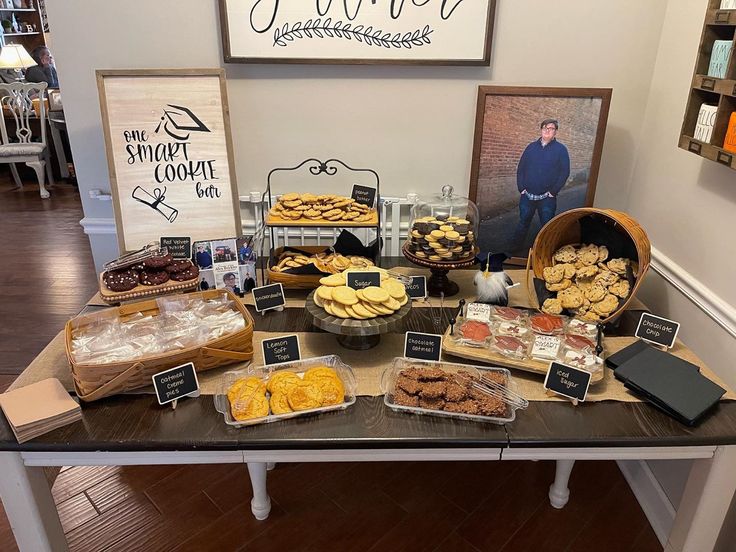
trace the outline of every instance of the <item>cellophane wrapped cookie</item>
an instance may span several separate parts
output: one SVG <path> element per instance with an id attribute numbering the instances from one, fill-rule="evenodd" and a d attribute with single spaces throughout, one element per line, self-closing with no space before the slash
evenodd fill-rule
<path id="1" fill-rule="evenodd" d="M 454 329 L 454 336 L 455 340 L 458 344 L 476 347 L 488 348 L 492 334 L 492 328 L 490 322 L 475 319 L 459 318 Z"/>

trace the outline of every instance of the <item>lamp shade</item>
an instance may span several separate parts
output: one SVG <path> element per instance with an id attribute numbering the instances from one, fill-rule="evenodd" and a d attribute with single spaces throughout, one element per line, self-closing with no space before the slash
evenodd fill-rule
<path id="1" fill-rule="evenodd" d="M 24 47 L 18 44 L 6 44 L 0 51 L 0 68 L 11 69 L 26 68 L 37 64 Z"/>

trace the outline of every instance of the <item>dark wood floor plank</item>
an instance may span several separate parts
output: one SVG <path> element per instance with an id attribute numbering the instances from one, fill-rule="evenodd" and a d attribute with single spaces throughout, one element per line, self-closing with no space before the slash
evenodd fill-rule
<path id="1" fill-rule="evenodd" d="M 86 495 L 82 492 L 57 505 L 57 508 L 62 527 L 65 533 L 69 532 L 89 521 L 95 518 L 99 515 Z"/>
<path id="2" fill-rule="evenodd" d="M 663 552 L 663 547 L 654 531 L 649 523 L 647 523 L 633 544 L 632 549 L 638 552 Z"/>
<path id="3" fill-rule="evenodd" d="M 74 467 L 59 473 L 52 488 L 52 493 L 57 504 L 58 504 L 112 476 L 121 468 L 113 466 L 83 466 L 79 467 Z"/>
<path id="4" fill-rule="evenodd" d="M 215 465 L 202 464 L 196 465 L 182 466 L 145 490 L 145 494 L 163 515 L 175 511 L 180 505 L 212 484 L 226 476 L 231 468 L 230 464 Z"/>
<path id="5" fill-rule="evenodd" d="M 106 478 L 86 490 L 87 495 L 98 511 L 104 512 L 117 505 L 134 493 L 141 493 L 147 488 L 167 477 L 180 468 L 179 466 L 160 465 L 162 466 L 131 466 L 117 469 Z"/>
<path id="6" fill-rule="evenodd" d="M 431 552 L 479 552 L 479 550 L 464 539 L 455 532 L 453 532 Z"/>
<path id="7" fill-rule="evenodd" d="M 203 489 L 205 493 L 221 511 L 227 512 L 245 503 L 249 504 L 252 497 L 252 490 L 246 465 L 240 464 L 229 464 L 224 476 Z"/>

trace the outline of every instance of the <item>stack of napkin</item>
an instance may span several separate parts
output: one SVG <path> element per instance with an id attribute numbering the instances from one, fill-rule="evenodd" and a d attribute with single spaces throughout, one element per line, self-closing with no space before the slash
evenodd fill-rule
<path id="1" fill-rule="evenodd" d="M 25 442 L 43 434 L 81 419 L 82 415 L 79 404 L 69 395 L 59 380 L 54 378 L 50 378 L 0 395 L 0 405 L 19 443 Z"/>

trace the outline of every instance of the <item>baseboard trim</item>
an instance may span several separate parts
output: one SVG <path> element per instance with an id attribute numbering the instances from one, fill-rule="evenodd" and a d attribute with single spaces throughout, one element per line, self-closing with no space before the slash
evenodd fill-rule
<path id="1" fill-rule="evenodd" d="M 698 280 L 665 254 L 652 246 L 651 251 L 652 256 L 651 267 L 661 276 L 734 338 L 736 338 L 736 308 L 730 305 L 707 287 L 704 283 Z"/>
<path id="2" fill-rule="evenodd" d="M 80 225 L 84 228 L 84 233 L 88 235 L 113 235 L 117 233 L 115 222 L 113 218 L 99 218 L 85 217 L 80 221 Z"/>
<path id="3" fill-rule="evenodd" d="M 627 461 L 617 461 L 618 466 L 628 483 L 639 503 L 658 539 L 662 546 L 665 546 L 674 523 L 676 511 L 666 494 L 646 462 L 642 460 L 629 460 Z"/>

